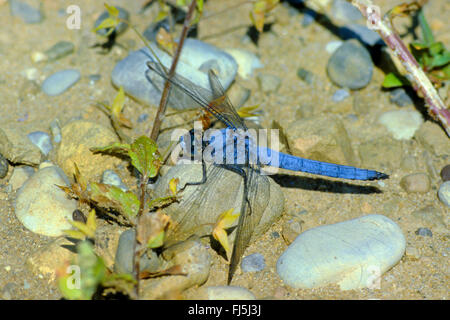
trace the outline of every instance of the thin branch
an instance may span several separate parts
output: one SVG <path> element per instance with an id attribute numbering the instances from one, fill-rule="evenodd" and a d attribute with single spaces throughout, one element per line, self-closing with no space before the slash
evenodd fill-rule
<path id="1" fill-rule="evenodd" d="M 407 48 L 395 30 L 390 19 L 389 12 L 382 18 L 379 11 L 374 9 L 379 7 L 373 5 L 370 0 L 353 0 L 352 4 L 359 9 L 362 14 L 367 20 L 375 31 L 377 31 L 389 48 L 394 56 L 398 58 L 403 66 L 406 70 L 406 78 L 412 83 L 415 90 L 423 96 L 432 114 L 436 116 L 446 131 L 448 136 L 450 136 L 450 112 L 447 108 L 433 85 L 414 57 Z"/>

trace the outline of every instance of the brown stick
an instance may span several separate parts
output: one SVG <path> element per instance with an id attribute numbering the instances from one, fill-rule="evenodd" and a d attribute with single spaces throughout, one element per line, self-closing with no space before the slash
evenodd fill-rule
<path id="1" fill-rule="evenodd" d="M 176 68 L 186 36 L 190 27 L 190 21 L 193 13 L 196 6 L 196 0 L 193 0 L 190 5 L 188 12 L 185 18 L 183 27 L 177 48 L 173 58 L 172 64 L 168 76 L 168 80 L 166 80 L 164 88 L 162 94 L 158 110 L 153 124 L 152 131 L 150 137 L 153 141 L 157 140 L 163 119 L 164 119 L 166 110 L 169 91 L 171 85 L 169 79 L 171 79 L 175 73 Z"/>

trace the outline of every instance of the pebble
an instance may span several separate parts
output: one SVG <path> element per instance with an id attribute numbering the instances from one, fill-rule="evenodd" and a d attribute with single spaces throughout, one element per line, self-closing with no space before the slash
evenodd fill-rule
<path id="1" fill-rule="evenodd" d="M 1 154 L 12 163 L 18 163 L 30 165 L 38 165 L 41 161 L 42 154 L 38 148 L 28 139 L 25 132 L 29 132 L 27 128 L 31 128 L 25 124 L 10 122 L 10 123 L 0 125 L 0 154 Z"/>
<path id="2" fill-rule="evenodd" d="M 418 228 L 415 232 L 415 234 L 421 236 L 426 237 L 424 236 L 432 237 L 432 233 L 430 229 L 426 228 Z"/>
<path id="3" fill-rule="evenodd" d="M 450 181 L 446 181 L 440 185 L 438 192 L 438 197 L 442 203 L 443 203 L 448 207 L 450 207 Z"/>
<path id="4" fill-rule="evenodd" d="M 425 121 L 416 133 L 415 137 L 424 148 L 431 153 L 439 157 L 448 157 L 450 154 L 450 140 L 447 136 L 444 130 L 437 124 L 430 121 Z"/>
<path id="5" fill-rule="evenodd" d="M 119 188 L 124 192 L 128 191 L 128 187 L 123 183 L 120 177 L 117 173 L 112 170 L 105 170 L 102 175 L 101 183 L 102 181 L 102 183 L 115 186 Z"/>
<path id="6" fill-rule="evenodd" d="M 431 183 L 430 179 L 428 175 L 424 173 L 414 173 L 403 177 L 400 182 L 400 186 L 408 193 L 425 193 L 429 191 L 431 187 Z"/>
<path id="7" fill-rule="evenodd" d="M 53 74 L 46 78 L 42 85 L 42 91 L 46 94 L 50 96 L 56 96 L 61 94 L 71 87 L 77 82 L 78 82 L 81 76 L 80 72 L 76 70 L 69 69 L 65 70 L 59 71 Z"/>
<path id="8" fill-rule="evenodd" d="M 211 286 L 209 287 L 204 287 L 200 288 L 194 293 L 193 297 L 189 297 L 189 299 L 198 300 L 255 300 L 256 298 L 252 292 L 245 288 L 237 286 Z"/>
<path id="9" fill-rule="evenodd" d="M 317 14 L 317 12 L 313 10 L 309 9 L 306 9 L 303 11 L 304 15 L 301 23 L 303 27 L 306 27 L 313 23 L 315 21 Z"/>
<path id="10" fill-rule="evenodd" d="M 41 152 L 42 152 L 46 157 L 49 153 L 53 148 L 50 135 L 48 133 L 40 131 L 34 131 L 36 132 L 32 132 L 27 135 L 31 142 L 38 147 Z"/>
<path id="11" fill-rule="evenodd" d="M 332 99 L 335 102 L 340 102 L 344 100 L 350 96 L 350 94 L 347 90 L 343 89 L 339 89 L 333 94 Z"/>
<path id="12" fill-rule="evenodd" d="M 350 3 L 344 0 L 334 0 L 333 3 L 331 11 L 333 17 L 336 19 L 344 22 L 355 21 L 359 20 L 363 18 L 359 10 L 354 6 Z"/>
<path id="13" fill-rule="evenodd" d="M 148 113 L 144 113 L 139 116 L 137 121 L 139 122 L 137 123 L 142 123 L 148 120 L 149 116 L 149 114 Z"/>
<path id="14" fill-rule="evenodd" d="M 285 132 L 288 144 L 293 155 L 306 158 L 313 158 L 314 160 L 351 165 L 356 164 L 356 156 L 351 146 L 350 140 L 346 130 L 340 119 L 336 116 L 331 114 L 315 116 L 309 118 L 296 120 L 290 124 Z"/>
<path id="15" fill-rule="evenodd" d="M 310 85 L 313 84 L 314 78 L 314 74 L 311 72 L 301 67 L 297 69 L 297 76 L 305 82 Z"/>
<path id="16" fill-rule="evenodd" d="M 422 115 L 418 111 L 412 110 L 405 110 L 400 110 L 390 111 L 383 113 L 378 120 L 380 124 L 382 124 L 393 137 L 398 140 L 411 140 L 415 133 L 420 127 L 424 121 Z"/>
<path id="17" fill-rule="evenodd" d="M 333 54 L 343 43 L 343 41 L 338 40 L 336 41 L 331 41 L 327 43 L 325 49 L 329 54 Z"/>
<path id="18" fill-rule="evenodd" d="M 404 88 L 396 88 L 390 92 L 390 102 L 394 103 L 398 106 L 403 107 L 410 105 L 413 105 L 413 100 L 410 96 L 405 90 Z"/>
<path id="19" fill-rule="evenodd" d="M 165 250 L 162 255 L 167 262 L 167 267 L 175 266 L 177 265 L 181 266 L 181 271 L 185 275 L 175 275 L 147 280 L 140 282 L 141 290 L 141 297 L 144 299 L 160 299 L 177 293 L 181 293 L 185 290 L 192 287 L 201 285 L 206 282 L 209 276 L 212 258 L 207 246 L 196 240 L 187 240 L 171 247 Z"/>
<path id="20" fill-rule="evenodd" d="M 102 174 L 106 169 L 114 169 L 115 166 L 120 164 L 123 161 L 117 157 L 111 155 L 100 153 L 92 153 L 89 148 L 106 146 L 118 141 L 117 135 L 109 129 L 97 123 L 83 120 L 76 120 L 65 125 L 61 130 L 62 138 L 60 145 L 57 151 L 57 162 L 63 170 L 71 177 L 74 173 L 74 162 L 77 165 L 83 177 L 88 181 L 99 181 Z"/>
<path id="21" fill-rule="evenodd" d="M 444 222 L 443 216 L 439 209 L 433 206 L 429 205 L 415 211 L 411 215 L 415 218 L 419 220 L 421 224 L 425 225 L 427 227 L 437 231 L 438 232 L 447 232 L 446 224 Z"/>
<path id="22" fill-rule="evenodd" d="M 56 166 L 50 166 L 38 170 L 19 190 L 14 204 L 16 216 L 23 225 L 32 232 L 48 236 L 59 236 L 63 234 L 61 230 L 72 229 L 68 220 L 72 220 L 72 213 L 76 208 L 76 201 L 67 197 L 66 193 L 55 185 L 65 186 L 69 186 L 70 182 L 62 170 Z"/>
<path id="23" fill-rule="evenodd" d="M 243 272 L 256 272 L 261 271 L 266 267 L 265 260 L 263 255 L 259 253 L 255 253 L 250 255 L 243 258 L 241 264 L 241 268 Z"/>
<path id="24" fill-rule="evenodd" d="M 204 199 L 202 204 L 191 218 L 185 219 L 177 231 L 177 236 L 175 240 L 183 240 L 189 237 L 194 233 L 202 235 L 211 234 L 213 227 L 221 213 L 232 208 L 241 208 L 243 185 L 241 176 L 229 170 L 219 168 L 222 182 L 208 185 L 208 196 Z M 258 195 L 254 204 L 253 213 L 261 218 L 258 225 L 255 227 L 252 239 L 265 233 L 274 222 L 281 216 L 284 205 L 284 196 L 279 185 L 269 178 L 258 176 Z M 183 186 L 186 182 L 200 181 L 202 177 L 202 166 L 194 164 L 179 164 L 170 168 L 166 174 L 159 179 L 153 192 L 155 198 L 167 196 L 169 181 L 173 178 L 179 178 L 179 186 Z M 192 196 L 194 192 L 198 192 L 202 185 L 196 186 L 188 186 L 184 189 L 182 199 L 177 203 L 173 203 L 165 209 L 165 213 L 169 215 L 173 221 L 178 221 L 183 217 L 186 212 L 186 202 Z M 230 233 L 230 240 L 234 241 L 235 233 Z"/>
<path id="25" fill-rule="evenodd" d="M 381 37 L 375 31 L 368 28 L 364 25 L 356 24 L 349 24 L 339 28 L 339 34 L 342 39 L 346 40 L 351 39 L 355 39 L 359 41 L 363 44 L 370 46 L 379 45 L 383 45 L 384 43 Z"/>
<path id="26" fill-rule="evenodd" d="M 9 185 L 11 185 L 12 189 L 12 190 L 16 190 L 20 188 L 34 173 L 35 172 L 33 167 L 27 166 L 19 166 L 15 167 L 13 172 L 9 181 Z"/>
<path id="27" fill-rule="evenodd" d="M 287 249 L 281 256 L 277 262 L 277 273 L 286 285 L 299 289 L 308 289 L 320 287 L 332 284 L 338 284 L 342 290 L 348 290 L 366 287 L 373 288 L 377 286 L 376 279 L 399 262 L 405 251 L 406 243 L 402 230 L 391 220 L 382 215 L 369 215 L 335 224 L 322 226 L 310 229 L 302 233 Z"/>
<path id="28" fill-rule="evenodd" d="M 372 77 L 374 66 L 369 53 L 366 48 L 353 40 L 347 40 L 337 49 L 328 60 L 327 68 L 327 72 L 332 82 L 341 87 L 346 87 L 353 90 L 361 89 L 368 85 Z"/>
<path id="29" fill-rule="evenodd" d="M 211 64 L 213 60 L 218 67 L 218 77 L 224 89 L 227 90 L 237 74 L 238 66 L 235 60 L 227 53 L 207 43 L 191 38 L 187 38 L 184 44 L 182 52 L 177 68 L 177 73 L 197 85 L 210 90 L 209 80 L 208 75 L 199 69 L 206 64 Z M 123 86 L 124 90 L 127 94 L 144 103 L 152 105 L 158 105 L 161 97 L 161 91 L 164 85 L 163 79 L 152 71 L 147 66 L 147 62 L 152 60 L 152 53 L 146 47 L 130 53 L 127 57 L 117 63 L 112 72 L 111 76 L 113 84 L 117 87 Z M 196 107 L 196 104 L 183 92 L 176 88 L 172 87 L 171 96 L 169 100 L 169 106 L 179 109 L 190 108 Z M 158 48 L 155 44 L 151 43 L 151 47 L 166 68 L 170 68 L 172 58 L 166 53 Z"/>
<path id="30" fill-rule="evenodd" d="M 95 85 L 95 83 L 99 81 L 101 79 L 101 75 L 99 74 L 93 74 L 89 75 L 89 84 L 91 85 Z"/>
<path id="31" fill-rule="evenodd" d="M 114 271 L 119 274 L 124 273 L 129 274 L 133 274 L 133 256 L 134 250 L 133 250 L 135 238 L 135 229 L 129 229 L 121 233 L 119 240 L 115 257 L 114 262 Z M 158 257 L 154 251 L 150 250 L 150 256 L 145 253 L 141 256 L 140 263 L 140 271 L 143 272 L 143 271 L 156 272 L 161 265 L 161 262 Z"/>
<path id="32" fill-rule="evenodd" d="M 288 245 L 292 243 L 302 231 L 302 227 L 300 219 L 296 217 L 291 217 L 293 218 L 288 219 L 283 223 L 282 228 L 282 234 L 283 238 Z"/>
<path id="33" fill-rule="evenodd" d="M 265 66 L 261 62 L 259 58 L 253 53 L 243 49 L 230 48 L 232 49 L 225 49 L 224 51 L 231 55 L 238 64 L 238 74 L 244 79 L 248 79 L 252 76 L 255 69 L 263 68 Z"/>
<path id="34" fill-rule="evenodd" d="M 445 166 L 444 166 L 441 171 L 440 174 L 441 177 L 444 182 L 445 182 L 450 180 L 450 164 Z"/>
<path id="35" fill-rule="evenodd" d="M 45 51 L 45 55 L 46 55 L 48 61 L 53 61 L 64 57 L 74 52 L 75 48 L 74 44 L 68 41 L 60 41 L 53 45 L 52 47 Z"/>
<path id="36" fill-rule="evenodd" d="M 257 76 L 258 83 L 261 90 L 265 93 L 277 92 L 281 85 L 281 79 L 278 77 L 274 75 L 270 74 L 259 73 Z"/>
<path id="37" fill-rule="evenodd" d="M 129 12 L 125 9 L 118 6 L 115 7 L 119 10 L 118 18 L 122 20 L 129 21 Z M 103 21 L 109 17 L 109 13 L 105 10 L 97 19 L 94 24 L 94 29 L 98 27 Z M 122 22 L 120 22 L 115 28 L 116 35 L 119 35 L 123 33 L 128 27 L 128 23 Z M 97 34 L 104 36 L 109 32 L 110 28 L 106 28 L 108 29 L 104 29 L 96 30 Z"/>
<path id="38" fill-rule="evenodd" d="M 11 0 L 9 1 L 10 5 L 10 11 L 12 16 L 17 16 L 21 18 L 25 23 L 32 24 L 39 23 L 43 20 L 43 16 L 40 10 L 40 9 L 32 7 L 28 3 L 20 1 L 15 0 Z"/>
<path id="39" fill-rule="evenodd" d="M 156 36 L 161 28 L 165 29 L 167 32 L 171 32 L 171 29 L 168 17 L 163 19 L 157 22 L 153 22 L 144 30 L 143 35 L 144 37 L 150 41 L 155 42 L 156 42 Z"/>
<path id="40" fill-rule="evenodd" d="M 60 143 L 62 138 L 61 134 L 61 130 L 60 126 L 59 121 L 58 119 L 54 119 L 50 124 L 50 130 L 52 134 L 54 143 Z"/>
<path id="41" fill-rule="evenodd" d="M 9 165 L 7 159 L 4 158 L 2 154 L 0 154 L 0 179 L 2 179 L 7 176 Z"/>

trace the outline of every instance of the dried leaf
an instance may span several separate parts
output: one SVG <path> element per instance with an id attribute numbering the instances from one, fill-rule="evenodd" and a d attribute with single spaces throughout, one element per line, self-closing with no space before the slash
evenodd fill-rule
<path id="1" fill-rule="evenodd" d="M 160 247 L 164 244 L 165 231 L 169 223 L 170 219 L 167 215 L 163 214 L 159 209 L 156 213 L 146 213 L 141 216 L 137 228 L 137 241 L 141 244 L 145 245 L 149 248 L 155 248 Z"/>
<path id="2" fill-rule="evenodd" d="M 230 228 L 239 216 L 239 213 L 233 215 L 233 207 L 220 215 L 216 224 L 213 230 L 213 236 L 222 246 L 226 250 L 227 259 L 230 260 L 231 256 L 231 247 L 229 246 L 228 235 L 225 229 Z"/>
<path id="3" fill-rule="evenodd" d="M 259 105 L 255 105 L 253 106 L 246 106 L 242 107 L 237 111 L 238 115 L 242 118 L 248 117 L 259 116 L 256 114 L 251 112 L 259 108 Z"/>
<path id="4" fill-rule="evenodd" d="M 177 44 L 174 40 L 171 34 L 166 31 L 162 26 L 158 31 L 157 35 L 156 36 L 156 40 L 158 44 L 162 49 L 168 53 L 173 56 L 177 46 Z"/>

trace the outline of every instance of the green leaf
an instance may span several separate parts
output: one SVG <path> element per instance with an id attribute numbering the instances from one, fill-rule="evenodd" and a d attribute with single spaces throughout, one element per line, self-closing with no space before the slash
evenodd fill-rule
<path id="1" fill-rule="evenodd" d="M 119 11 L 116 7 L 108 5 L 106 2 L 104 5 L 107 11 L 111 17 L 118 17 L 119 13 Z"/>
<path id="2" fill-rule="evenodd" d="M 423 50 L 428 48 L 429 46 L 428 44 L 420 41 L 415 41 L 411 42 L 411 46 L 412 46 L 415 48 L 413 49 L 419 50 Z"/>
<path id="3" fill-rule="evenodd" d="M 434 56 L 431 61 L 430 64 L 430 66 L 431 68 L 440 67 L 444 66 L 450 62 L 450 52 L 446 52 L 443 54 Z"/>
<path id="4" fill-rule="evenodd" d="M 147 248 L 148 248 L 152 249 L 161 247 L 164 243 L 165 231 L 163 230 L 161 230 L 158 234 L 153 237 L 149 238 L 148 242 L 147 243 Z"/>
<path id="5" fill-rule="evenodd" d="M 383 87 L 386 88 L 390 88 L 402 86 L 408 84 L 407 80 L 402 77 L 398 76 L 397 75 L 393 73 L 390 73 L 386 75 L 382 84 Z"/>
<path id="6" fill-rule="evenodd" d="M 145 136 L 141 136 L 131 144 L 129 154 L 132 164 L 143 176 L 147 178 L 151 178 L 156 176 L 161 165 L 161 158 L 158 152 L 156 143 L 149 138 Z"/>
<path id="7" fill-rule="evenodd" d="M 94 183 L 96 182 L 90 184 L 91 189 L 90 194 L 92 200 L 96 202 L 101 206 L 105 207 L 110 206 L 117 210 L 127 218 L 130 220 L 134 218 L 137 214 L 139 209 L 140 203 L 137 196 L 133 192 L 129 191 L 124 192 L 119 188 L 115 186 L 98 183 Z"/>
<path id="8" fill-rule="evenodd" d="M 92 209 L 89 214 L 86 223 L 81 222 L 77 221 L 68 221 L 71 225 L 75 227 L 77 230 L 63 230 L 64 233 L 70 237 L 77 239 L 84 240 L 85 238 L 89 238 L 94 239 L 95 235 L 96 227 L 97 229 L 96 218 L 95 209 Z"/>
<path id="9" fill-rule="evenodd" d="M 422 31 L 423 39 L 424 37 L 424 42 L 430 45 L 435 42 L 434 37 L 423 12 L 423 10 L 420 10 L 418 16 L 419 23 Z"/>
<path id="10" fill-rule="evenodd" d="M 435 42 L 429 46 L 429 51 L 432 56 L 438 55 L 439 54 L 445 49 L 443 43 L 441 42 Z"/>
<path id="11" fill-rule="evenodd" d="M 98 30 L 105 29 L 109 29 L 106 35 L 104 36 L 109 36 L 114 30 L 118 24 L 119 22 L 116 18 L 112 18 L 110 17 L 103 20 L 94 30 L 93 28 L 93 32 L 97 32 Z"/>

